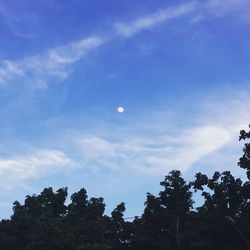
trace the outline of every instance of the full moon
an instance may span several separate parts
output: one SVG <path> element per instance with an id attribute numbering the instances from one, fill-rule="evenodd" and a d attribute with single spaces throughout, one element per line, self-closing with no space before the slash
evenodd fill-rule
<path id="1" fill-rule="evenodd" d="M 121 106 L 117 108 L 117 112 L 122 113 L 124 112 L 124 107 L 121 107 Z"/>

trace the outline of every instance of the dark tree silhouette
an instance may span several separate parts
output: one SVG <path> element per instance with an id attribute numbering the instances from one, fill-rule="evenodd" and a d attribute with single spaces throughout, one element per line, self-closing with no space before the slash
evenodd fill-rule
<path id="1" fill-rule="evenodd" d="M 120 250 L 126 249 L 137 250 L 165 250 L 169 249 L 196 250 L 237 250 L 250 249 L 250 143 L 246 142 L 243 149 L 243 155 L 240 159 L 238 165 L 246 171 L 247 181 L 243 181 L 239 178 L 235 178 L 229 171 L 215 172 L 211 178 L 201 173 L 196 174 L 194 180 L 188 183 L 183 178 L 180 171 L 174 170 L 169 173 L 160 184 L 163 189 L 157 196 L 147 193 L 144 211 L 142 215 L 137 217 L 131 222 L 124 220 L 125 203 L 121 202 L 112 212 L 111 216 L 105 215 L 105 205 L 103 197 L 92 197 L 88 199 L 87 191 L 83 188 L 71 195 L 69 205 L 65 204 L 68 194 L 66 186 L 55 191 L 50 187 L 45 189 L 38 195 L 26 195 L 23 205 L 16 200 L 13 204 L 13 214 L 10 219 L 0 221 L 0 250 L 7 250 L 60 250 L 96 249 L 101 250 L 109 249 Z M 193 192 L 198 192 L 204 203 L 194 209 Z M 240 140 L 250 140 L 250 133 L 243 130 L 240 133 Z"/>
<path id="2" fill-rule="evenodd" d="M 244 149 L 243 150 L 244 154 L 243 155 L 240 159 L 238 165 L 242 168 L 247 170 L 247 176 L 250 181 L 250 143 L 245 143 Z M 243 140 L 250 139 L 250 131 L 246 132 L 245 130 L 241 130 L 239 140 Z M 249 127 L 250 129 L 250 124 Z"/>

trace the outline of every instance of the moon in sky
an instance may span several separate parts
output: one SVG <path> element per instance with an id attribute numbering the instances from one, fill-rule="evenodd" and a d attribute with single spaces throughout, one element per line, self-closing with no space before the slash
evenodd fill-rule
<path id="1" fill-rule="evenodd" d="M 122 113 L 124 112 L 124 107 L 121 107 L 121 106 L 117 108 L 117 112 Z"/>

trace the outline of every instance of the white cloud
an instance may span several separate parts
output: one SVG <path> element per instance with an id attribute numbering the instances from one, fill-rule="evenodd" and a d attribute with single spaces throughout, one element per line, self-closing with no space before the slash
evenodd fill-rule
<path id="1" fill-rule="evenodd" d="M 14 62 L 15 61 L 4 61 L 0 69 L 0 84 L 6 84 L 16 79 L 31 80 L 32 84 L 36 83 L 35 84 L 34 88 L 40 88 L 42 83 L 45 87 L 50 77 L 57 77 L 63 79 L 67 78 L 69 74 L 70 66 L 82 58 L 87 53 L 92 49 L 96 48 L 102 44 L 104 40 L 98 37 L 90 37 L 74 42 L 70 42 L 69 44 L 51 49 L 45 53 L 30 57 L 28 57 L 22 60 Z"/>
<path id="2" fill-rule="evenodd" d="M 79 139 L 79 142 L 82 147 L 82 150 L 85 157 L 91 159 L 95 159 L 101 157 L 114 157 L 116 153 L 116 150 L 115 145 L 101 138 L 95 137 L 87 137 Z"/>
<path id="3" fill-rule="evenodd" d="M 148 16 L 138 18 L 138 19 L 133 22 L 129 23 L 116 23 L 116 27 L 118 32 L 119 33 L 126 37 L 129 37 L 145 29 L 147 29 L 165 21 L 173 19 L 191 12 L 195 10 L 196 5 L 194 1 L 189 3 L 180 5 L 179 6 L 160 10 L 159 11 Z"/>
<path id="4" fill-rule="evenodd" d="M 70 74 L 72 69 L 72 65 L 81 59 L 91 50 L 97 48 L 104 43 L 120 36 L 128 38 L 143 30 L 152 28 L 159 24 L 185 15 L 191 13 L 190 21 L 195 23 L 205 19 L 209 13 L 215 16 L 224 16 L 230 13 L 234 13 L 236 12 L 246 19 L 249 15 L 247 6 L 249 6 L 249 1 L 245 0 L 230 0 L 228 1 L 214 0 L 198 3 L 194 1 L 176 6 L 162 9 L 147 16 L 138 17 L 136 20 L 128 23 L 122 22 L 115 22 L 116 33 L 108 39 L 96 35 L 60 46 L 49 50 L 43 53 L 25 58 L 22 60 L 12 61 L 6 60 L 0 63 L 0 85 L 6 85 L 17 80 L 20 82 L 30 83 L 29 87 L 38 88 L 46 88 L 48 83 L 53 78 L 66 79 Z M 0 15 L 4 13 L 4 6 L 0 4 Z"/>
<path id="5" fill-rule="evenodd" d="M 248 0 L 226 0 L 228 1 L 220 0 L 207 0 L 209 1 L 204 1 L 200 6 L 200 10 L 203 11 L 203 19 L 214 17 L 216 18 L 220 18 L 224 17 L 228 15 L 232 15 L 234 16 L 233 20 L 237 22 L 240 21 L 249 22 L 250 6 L 250 1 Z"/>
<path id="6" fill-rule="evenodd" d="M 26 154 L 19 154 L 14 156 L 6 157 L 0 157 L 0 176 L 1 180 L 0 187 L 0 196 L 2 201 L 3 199 L 6 203 L 0 204 L 0 207 L 3 209 L 1 217 L 9 217 L 13 201 L 17 199 L 22 200 L 24 196 L 32 192 L 38 192 L 44 187 L 42 183 L 45 179 L 51 180 L 56 176 L 60 180 L 69 173 L 79 168 L 78 166 L 74 161 L 61 151 L 48 149 L 43 150 L 39 150 L 32 153 Z M 52 186 L 57 185 L 57 183 L 49 181 L 46 185 Z"/>
<path id="7" fill-rule="evenodd" d="M 179 5 L 163 9 L 158 10 L 158 11 L 146 16 L 139 17 L 134 21 L 125 23 L 121 22 L 114 23 L 118 33 L 125 37 L 130 37 L 141 31 L 152 28 L 157 25 L 191 13 L 190 22 L 196 23 L 201 21 L 207 18 L 211 18 L 211 14 L 214 17 L 223 17 L 229 14 L 234 14 L 242 20 L 246 21 L 250 20 L 249 16 L 250 12 L 250 4 L 249 0 L 230 0 L 226 1 L 222 0 L 209 0 L 200 2 L 196 1 L 193 1 Z"/>
<path id="8" fill-rule="evenodd" d="M 134 21 L 126 23 L 118 22 L 115 25 L 118 33 L 125 37 L 129 37 L 135 35 L 135 34 L 144 30 L 149 29 L 157 25 L 185 15 L 190 13 L 194 14 L 191 17 L 190 21 L 195 23 L 204 20 L 210 13 L 215 17 L 223 17 L 229 14 L 233 13 L 237 13 L 237 16 L 241 16 L 241 20 L 242 19 L 246 20 L 250 12 L 249 8 L 250 4 L 249 0 L 230 0 L 226 1 L 222 0 L 207 0 L 209 1 L 199 2 L 193 1 L 176 6 L 162 9 L 149 15 L 138 18 Z"/>
<path id="9" fill-rule="evenodd" d="M 82 133 L 78 131 L 73 143 L 78 145 L 79 154 L 84 165 L 92 171 L 92 169 L 98 169 L 102 175 L 106 168 L 112 170 L 134 172 L 145 174 L 153 174 L 161 176 L 167 173 L 173 169 L 179 169 L 185 172 L 195 166 L 200 166 L 200 171 L 208 171 L 202 168 L 204 164 L 203 159 L 213 158 L 216 153 L 216 158 L 228 158 L 233 159 L 231 155 L 233 151 L 240 155 L 242 145 L 238 142 L 239 130 L 246 129 L 249 122 L 249 116 L 250 108 L 249 93 L 245 90 L 249 88 L 249 84 L 245 84 L 239 89 L 225 87 L 217 87 L 213 93 L 205 93 L 191 103 L 195 108 L 190 113 L 189 106 L 189 99 L 185 102 L 178 100 L 178 102 L 169 107 L 158 107 L 157 111 L 151 111 L 147 110 L 144 114 L 138 114 L 137 117 L 131 118 L 127 115 L 127 120 L 121 125 L 111 124 L 102 129 L 99 125 L 96 129 L 93 128 L 91 134 Z M 214 170 L 218 167 L 219 168 L 239 170 L 237 161 L 227 161 L 227 165 L 219 166 L 222 161 L 218 161 L 217 165 L 213 162 L 210 168 Z M 170 115 L 172 110 L 175 116 Z M 223 92 L 223 98 L 219 93 Z"/>
<path id="10" fill-rule="evenodd" d="M 15 187 L 19 187 L 27 193 L 35 189 L 31 187 L 23 188 L 21 184 L 28 183 L 28 178 L 45 176 L 48 180 L 47 185 L 55 185 L 51 172 L 60 174 L 60 178 L 56 181 L 56 185 L 77 186 L 83 185 L 89 190 L 96 192 L 104 197 L 133 192 L 146 183 L 145 192 L 150 190 L 149 185 L 156 185 L 161 178 L 173 169 L 180 169 L 187 178 L 196 171 L 200 171 L 210 174 L 216 170 L 232 170 L 236 176 L 242 173 L 237 165 L 237 151 L 234 147 L 242 148 L 237 142 L 239 130 L 245 128 L 249 121 L 250 103 L 247 91 L 250 85 L 246 85 L 240 90 L 233 89 L 229 90 L 216 88 L 216 93 L 205 93 L 192 103 L 197 103 L 195 112 L 188 112 L 189 101 L 180 104 L 182 108 L 181 112 L 178 106 L 158 107 L 159 113 L 155 114 L 155 110 L 151 111 L 147 110 L 143 116 L 141 111 L 134 118 L 130 119 L 129 114 L 122 124 L 111 123 L 110 126 L 100 126 L 100 119 L 91 121 L 91 128 L 86 130 L 87 126 L 81 131 L 61 130 L 59 138 L 47 138 L 50 145 L 54 141 L 53 148 L 58 148 L 62 151 L 70 153 L 74 161 L 59 151 L 54 151 L 47 157 L 47 150 L 34 153 L 30 155 L 5 158 L 0 161 L 0 176 L 3 180 L 0 188 L 6 193 L 15 193 L 13 199 L 17 197 Z M 62 177 L 62 170 L 72 173 L 66 182 Z M 77 162 L 77 173 L 72 171 L 71 162 Z M 175 113 L 177 117 L 173 120 L 169 110 Z M 77 122 L 83 124 L 85 120 L 77 117 Z M 215 94 L 223 92 L 223 97 Z M 180 126 L 179 121 L 185 121 Z M 63 123 L 61 119 L 58 124 Z M 169 125 L 174 122 L 173 126 Z"/>
<path id="11" fill-rule="evenodd" d="M 83 153 L 83 159 L 89 166 L 102 166 L 106 168 L 111 168 L 120 171 L 127 169 L 127 171 L 133 171 L 145 174 L 151 174 L 162 175 L 173 169 L 180 169 L 184 171 L 190 168 L 192 165 L 203 157 L 219 149 L 232 139 L 230 133 L 222 128 L 214 126 L 200 126 L 189 130 L 187 129 L 177 136 L 172 138 L 168 136 L 157 137 L 153 139 L 145 139 L 145 137 L 136 136 L 136 135 L 121 141 L 113 141 L 95 136 L 87 136 L 82 138 L 78 141 Z"/>
<path id="12" fill-rule="evenodd" d="M 50 174 L 57 170 L 61 170 L 65 169 L 70 168 L 75 165 L 74 161 L 68 157 L 68 156 L 61 152 L 56 150 L 40 150 L 30 155 L 22 156 L 16 156 L 16 157 L 0 159 L 0 176 L 7 178 L 13 179 L 25 179 L 37 177 L 46 173 L 50 172 Z"/>
<path id="13" fill-rule="evenodd" d="M 90 38 L 83 39 L 79 41 L 68 44 L 70 45 L 60 47 L 53 49 L 48 52 L 48 60 L 47 64 L 44 65 L 46 71 L 46 68 L 50 72 L 56 69 L 60 68 L 65 65 L 72 64 L 79 60 L 80 59 L 90 50 L 101 45 L 103 42 L 102 38 L 96 37 L 88 37 Z"/>
<path id="14" fill-rule="evenodd" d="M 185 170 L 189 167 L 191 167 L 194 163 L 198 161 L 203 157 L 214 152 L 222 147 L 232 139 L 232 135 L 230 132 L 223 128 L 217 126 L 211 125 L 209 126 L 205 126 L 194 128 L 189 131 L 189 130 L 179 137 L 179 142 L 180 146 L 179 146 L 173 151 L 171 155 L 173 158 L 171 161 L 175 162 L 175 167 Z"/>
<path id="15" fill-rule="evenodd" d="M 0 84 L 6 84 L 6 79 L 9 79 L 15 77 L 21 77 L 26 73 L 23 70 L 22 66 L 21 66 L 17 63 L 6 60 L 7 61 L 3 61 L 2 66 L 2 68 L 0 68 Z"/>

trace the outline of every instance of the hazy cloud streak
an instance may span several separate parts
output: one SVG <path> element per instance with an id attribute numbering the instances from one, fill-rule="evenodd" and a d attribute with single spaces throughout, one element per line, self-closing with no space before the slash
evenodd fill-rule
<path id="1" fill-rule="evenodd" d="M 55 150 L 40 150 L 30 155 L 22 156 L 18 156 L 10 158 L 0 159 L 0 176 L 5 176 L 8 180 L 8 175 L 12 179 L 25 179 L 37 177 L 41 174 L 46 174 L 48 170 L 50 173 L 56 170 L 61 169 L 65 169 L 73 167 L 71 166 L 76 166 L 73 160 L 63 153 L 59 151 Z"/>
<path id="2" fill-rule="evenodd" d="M 71 42 L 63 46 L 56 47 L 38 55 L 27 57 L 22 60 L 12 61 L 7 60 L 0 62 L 0 85 L 6 85 L 17 80 L 24 82 L 30 82 L 34 88 L 46 88 L 49 81 L 55 77 L 62 80 L 67 78 L 71 72 L 71 66 L 82 58 L 91 50 L 97 48 L 101 45 L 109 41 L 109 40 L 100 37 L 96 35 L 75 42 Z M 212 0 L 199 4 L 194 1 L 187 3 L 159 10 L 147 16 L 139 17 L 134 21 L 126 23 L 120 22 L 115 23 L 116 33 L 108 39 L 111 40 L 120 36 L 128 38 L 146 29 L 150 29 L 157 25 L 185 15 L 191 13 L 195 14 L 190 20 L 194 20 L 196 14 L 201 21 L 207 13 L 211 13 L 215 16 L 222 16 L 227 14 L 233 12 L 235 7 L 243 11 L 248 3 L 248 1 L 244 0 L 239 1 L 231 0 L 226 3 L 219 1 Z M 2 9 L 0 5 L 0 15 Z"/>
<path id="3" fill-rule="evenodd" d="M 76 42 L 72 42 L 66 45 L 51 49 L 45 53 L 30 57 L 24 59 L 16 62 L 8 61 L 3 61 L 0 70 L 0 84 L 6 84 L 13 80 L 19 79 L 31 80 L 35 80 L 35 83 L 39 85 L 33 87 L 46 87 L 47 83 L 49 77 L 56 77 L 62 79 L 68 78 L 69 72 L 69 66 L 81 59 L 84 55 L 92 49 L 96 48 L 102 44 L 104 40 L 98 37 L 88 37 L 90 38 L 83 39 Z"/>
<path id="4" fill-rule="evenodd" d="M 173 169 L 181 169 L 184 171 L 191 167 L 194 163 L 203 157 L 219 149 L 232 139 L 230 133 L 222 128 L 214 126 L 200 126 L 184 132 L 177 137 L 173 137 L 169 136 L 152 139 L 146 139 L 138 136 L 134 136 L 129 139 L 117 142 L 94 136 L 88 136 L 84 137 L 79 140 L 79 146 L 82 150 L 83 158 L 86 164 L 92 166 L 101 166 L 121 171 L 125 168 L 144 174 L 164 174 Z"/>
<path id="5" fill-rule="evenodd" d="M 159 10 L 159 11 L 148 16 L 138 18 L 138 19 L 133 22 L 129 23 L 116 23 L 117 32 L 126 37 L 129 37 L 145 29 L 151 28 L 152 27 L 160 23 L 179 17 L 183 15 L 191 12 L 195 10 L 196 5 L 195 2 L 191 2 L 187 4 L 178 5 L 180 6 Z"/>

